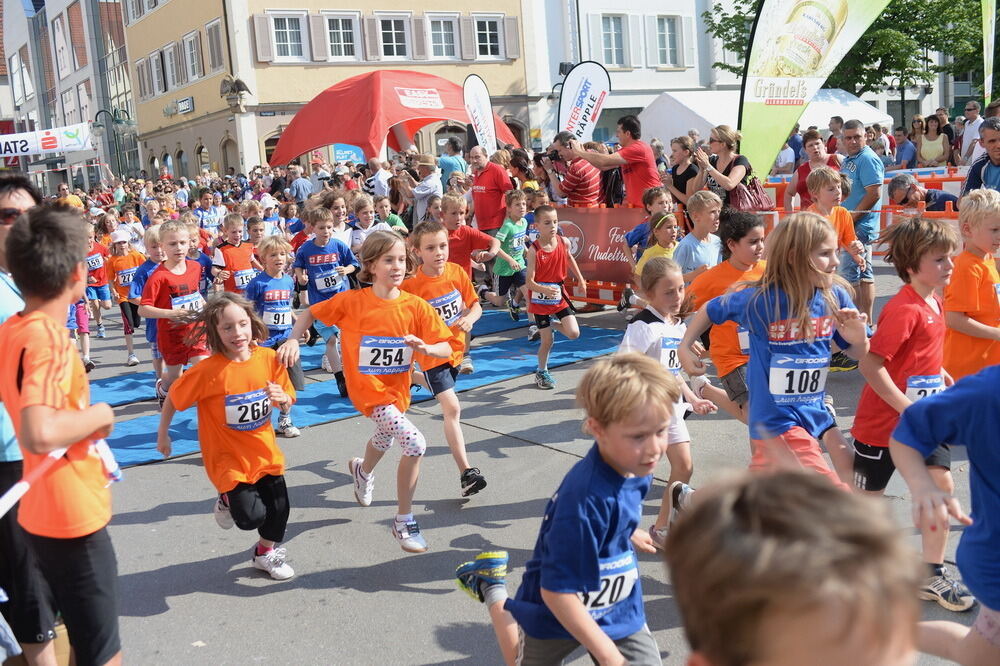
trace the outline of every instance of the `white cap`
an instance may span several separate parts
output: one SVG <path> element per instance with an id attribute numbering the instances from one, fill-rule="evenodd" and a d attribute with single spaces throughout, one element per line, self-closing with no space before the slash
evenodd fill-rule
<path id="1" fill-rule="evenodd" d="M 131 234 L 127 230 L 123 229 L 118 229 L 111 234 L 111 243 L 128 242 L 131 238 Z"/>

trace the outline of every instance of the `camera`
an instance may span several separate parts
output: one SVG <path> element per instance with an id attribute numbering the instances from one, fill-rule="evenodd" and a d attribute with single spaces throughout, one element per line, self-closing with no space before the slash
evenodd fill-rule
<path id="1" fill-rule="evenodd" d="M 552 161 L 558 161 L 561 159 L 558 150 L 552 150 L 544 155 Z"/>

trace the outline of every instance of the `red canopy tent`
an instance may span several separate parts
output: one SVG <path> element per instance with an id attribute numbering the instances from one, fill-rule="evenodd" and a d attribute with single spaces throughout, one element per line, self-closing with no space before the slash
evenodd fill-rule
<path id="1" fill-rule="evenodd" d="M 400 124 L 407 137 L 413 137 L 419 129 L 433 122 L 445 120 L 470 122 L 464 104 L 462 87 L 438 76 L 416 71 L 378 70 L 349 78 L 321 92 L 297 113 L 282 134 L 270 160 L 271 165 L 283 164 L 312 150 L 336 143 L 356 145 L 369 157 L 380 153 L 388 135 L 388 145 L 398 151 L 400 145 L 389 129 Z M 498 142 L 519 145 L 507 125 L 494 113 Z"/>

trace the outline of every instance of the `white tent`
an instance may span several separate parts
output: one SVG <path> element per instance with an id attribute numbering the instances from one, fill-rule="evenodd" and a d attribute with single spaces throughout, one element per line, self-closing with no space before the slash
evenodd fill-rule
<path id="1" fill-rule="evenodd" d="M 739 90 L 701 90 L 689 91 L 664 92 L 639 114 L 644 140 L 658 138 L 666 144 L 674 137 L 685 135 L 692 128 L 697 129 L 706 140 L 712 127 L 725 124 L 736 127 L 739 103 Z M 892 127 L 893 121 L 892 117 L 848 92 L 838 89 L 821 89 L 805 110 L 798 123 L 802 129 L 815 125 L 825 132 L 831 115 L 839 115 L 846 120 L 857 119 L 868 125 L 876 123 Z"/>

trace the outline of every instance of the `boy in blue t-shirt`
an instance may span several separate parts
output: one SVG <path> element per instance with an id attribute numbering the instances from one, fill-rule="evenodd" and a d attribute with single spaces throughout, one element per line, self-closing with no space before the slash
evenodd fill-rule
<path id="1" fill-rule="evenodd" d="M 585 458 L 570 470 L 547 505 L 536 545 L 515 598 L 508 598 L 505 584 L 508 556 L 504 551 L 482 553 L 456 570 L 459 587 L 487 606 L 506 662 L 514 664 L 518 655 L 524 663 L 559 663 L 581 644 L 598 663 L 661 664 L 659 650 L 646 625 L 635 543 L 645 552 L 655 552 L 650 535 L 639 527 L 642 500 L 649 489 L 657 462 L 665 454 L 673 404 L 681 397 L 677 381 L 657 361 L 635 352 L 602 359 L 585 374 L 576 393 L 586 412 L 586 428 L 597 440 Z"/>
<path id="2" fill-rule="evenodd" d="M 129 301 L 138 306 L 141 300 L 143 289 L 149 277 L 164 259 L 164 253 L 160 244 L 159 224 L 146 229 L 143 239 L 146 250 L 147 260 L 136 269 L 129 291 Z M 160 393 L 158 389 L 162 381 L 163 369 L 163 360 L 157 344 L 157 325 L 156 320 L 146 318 L 145 323 L 145 337 L 150 346 L 152 358 L 152 363 L 156 380 L 156 395 Z"/>
<path id="3" fill-rule="evenodd" d="M 692 231 L 683 237 L 674 250 L 673 259 L 682 267 L 684 283 L 689 284 L 703 272 L 721 262 L 721 241 L 715 233 L 718 229 L 720 212 L 722 207 L 721 199 L 709 190 L 695 192 L 688 200 L 687 212 L 693 226 Z"/>
<path id="4" fill-rule="evenodd" d="M 305 214 L 312 226 L 315 236 L 301 246 L 296 254 L 293 266 L 297 282 L 308 287 L 308 297 L 311 307 L 351 288 L 347 277 L 358 268 L 357 260 L 347 245 L 333 237 L 334 220 L 330 209 L 316 206 Z M 337 348 L 337 327 L 327 326 L 318 320 L 314 324 L 318 331 L 326 341 L 325 362 L 324 368 L 334 373 L 339 392 L 342 397 L 348 397 L 346 383 L 343 375 L 341 358 Z"/>

